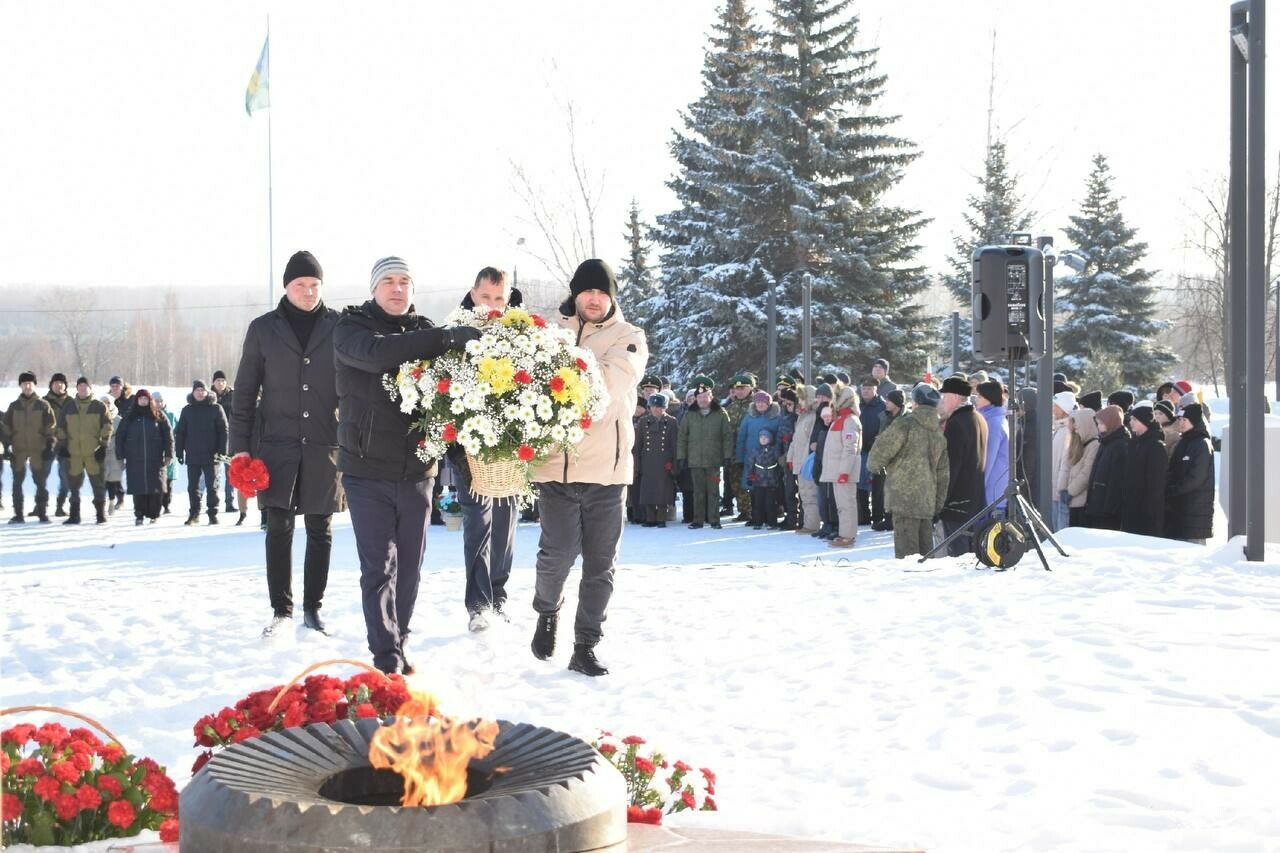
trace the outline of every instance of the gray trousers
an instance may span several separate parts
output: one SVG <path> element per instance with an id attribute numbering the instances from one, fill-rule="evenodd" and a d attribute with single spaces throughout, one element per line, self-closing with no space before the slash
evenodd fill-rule
<path id="1" fill-rule="evenodd" d="M 901 559 L 913 555 L 918 555 L 922 556 L 933 548 L 933 523 L 931 519 L 925 519 L 906 517 L 900 517 L 895 515 L 893 519 L 894 523 L 894 535 L 895 557 Z"/>
<path id="2" fill-rule="evenodd" d="M 599 642 L 613 588 L 614 570 L 624 523 L 625 485 L 550 482 L 538 484 L 541 533 L 536 561 L 534 608 L 539 614 L 558 613 L 563 601 L 563 589 L 571 569 L 578 557 L 582 556 L 582 570 L 574 628 L 576 644 L 594 645 Z"/>

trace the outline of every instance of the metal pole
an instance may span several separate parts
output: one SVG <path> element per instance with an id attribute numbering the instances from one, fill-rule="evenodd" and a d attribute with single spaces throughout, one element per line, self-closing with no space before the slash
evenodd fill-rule
<path id="1" fill-rule="evenodd" d="M 1265 136 L 1265 0 L 1251 0 L 1249 11 L 1248 103 L 1248 174 L 1247 319 L 1246 345 L 1247 355 L 1245 396 L 1249 401 L 1246 411 L 1247 458 L 1246 481 L 1246 559 L 1250 561 L 1264 560 L 1265 505 L 1264 418 L 1259 396 L 1265 386 L 1265 311 L 1266 307 L 1265 252 L 1266 163 L 1264 150 Z"/>
<path id="2" fill-rule="evenodd" d="M 1045 354 L 1039 361 L 1036 403 L 1037 445 L 1037 458 L 1034 463 L 1037 471 L 1036 490 L 1032 500 L 1042 518 L 1051 524 L 1053 492 L 1052 487 L 1052 406 L 1054 362 L 1054 297 L 1053 272 L 1057 256 L 1046 255 L 1044 267 L 1044 309 L 1045 331 L 1044 338 Z M 1043 252 L 1047 243 L 1041 242 L 1040 248 Z"/>
<path id="3" fill-rule="evenodd" d="M 953 374 L 959 371 L 960 351 L 960 315 L 958 311 L 953 311 L 951 318 L 951 365 Z"/>
<path id="4" fill-rule="evenodd" d="M 805 273 L 802 279 L 802 368 L 806 381 L 816 388 L 816 383 L 812 368 L 811 337 L 811 289 L 812 283 L 810 273 Z"/>
<path id="5" fill-rule="evenodd" d="M 767 352 L 765 377 L 760 387 L 773 387 L 777 370 L 777 351 L 776 290 L 775 282 L 771 280 L 767 283 L 768 291 L 767 295 L 768 329 Z"/>
<path id="6" fill-rule="evenodd" d="M 1228 491 L 1226 505 L 1229 538 L 1244 535 L 1246 528 L 1246 415 L 1249 405 L 1245 379 L 1244 343 L 1246 320 L 1246 236 L 1245 229 L 1247 204 L 1246 183 L 1247 138 L 1246 83 L 1247 62 L 1233 39 L 1229 41 L 1230 51 L 1230 163 L 1228 217 L 1229 226 L 1226 295 L 1229 333 L 1226 338 L 1227 380 L 1230 405 L 1228 424 Z M 1248 1 L 1232 4 L 1230 19 L 1233 34 L 1247 26 Z"/>

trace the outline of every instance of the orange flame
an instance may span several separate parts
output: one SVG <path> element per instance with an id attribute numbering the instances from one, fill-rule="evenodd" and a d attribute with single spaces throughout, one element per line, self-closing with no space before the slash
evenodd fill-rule
<path id="1" fill-rule="evenodd" d="M 467 791 L 467 768 L 472 758 L 484 758 L 492 752 L 499 729 L 497 722 L 478 718 L 460 722 L 441 713 L 433 695 L 415 692 L 398 710 L 392 723 L 379 729 L 370 741 L 369 759 L 374 769 L 392 769 L 404 778 L 403 806 L 428 806 L 454 803 L 464 798 Z"/>

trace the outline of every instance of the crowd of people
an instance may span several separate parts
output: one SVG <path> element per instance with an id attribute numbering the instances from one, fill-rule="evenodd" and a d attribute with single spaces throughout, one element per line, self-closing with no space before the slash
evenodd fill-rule
<path id="1" fill-rule="evenodd" d="M 827 541 L 832 548 L 851 548 L 859 527 L 894 531 L 896 557 L 929 553 L 945 539 L 952 557 L 971 551 L 974 521 L 1004 516 L 1014 440 L 1023 493 L 1033 496 L 1036 482 L 1035 388 L 1021 389 L 1011 438 L 1007 387 L 984 370 L 900 387 L 889 378 L 889 361 L 880 357 L 856 386 L 843 370 L 825 374 L 809 385 L 797 370 L 778 374 L 770 390 L 748 371 L 733 376 L 723 399 L 717 398 L 714 379 L 697 375 L 681 401 L 665 377 L 645 376 L 638 391 L 634 415 L 633 480 L 628 499 L 628 519 L 635 524 L 662 528 L 675 517 L 676 495 L 687 527 L 721 529 L 726 519 L 757 529 L 791 530 Z M 1102 391 L 1082 393 L 1078 385 L 1057 374 L 1052 401 L 1052 508 L 1047 522 L 1054 531 L 1070 526 L 1106 528 L 1201 543 L 1213 535 L 1214 452 L 1207 428 L 1208 409 L 1187 380 L 1164 382 L 1149 399 L 1140 400 L 1129 390 L 1114 391 L 1103 404 Z"/>
<path id="2" fill-rule="evenodd" d="M 514 501 L 473 494 L 465 453 L 423 461 L 415 418 L 388 395 L 382 377 L 405 362 L 462 350 L 481 333 L 470 326 L 439 327 L 413 309 L 414 276 L 404 259 L 390 255 L 374 263 L 368 302 L 338 312 L 323 304 L 323 268 L 305 250 L 290 257 L 278 306 L 250 322 L 233 386 L 219 369 L 208 383 L 197 379 L 176 416 L 161 394 L 133 388 L 117 375 L 100 398 L 84 375 L 68 395 L 66 375 L 55 373 L 42 397 L 30 370 L 20 374 L 20 392 L 0 421 L 3 458 L 12 464 L 12 523 L 50 522 L 48 476 L 57 469 L 55 516 L 80 525 L 83 481 L 89 479 L 95 522 L 102 525 L 131 495 L 135 525 L 151 524 L 169 511 L 178 465 L 186 465 L 189 525 L 218 524 L 221 511 L 247 518 L 245 497 L 230 487 L 229 463 L 248 456 L 262 460 L 271 476 L 257 497 L 264 537 L 270 638 L 293 624 L 292 543 L 297 516 L 304 518 L 303 627 L 327 634 L 321 614 L 331 561 L 333 513 L 350 509 L 368 646 L 375 666 L 385 672 L 413 673 L 406 651 L 428 536 L 445 480 L 462 505 L 465 582 L 461 599 L 472 632 L 504 619 L 518 517 Z M 595 258 L 578 266 L 556 322 L 595 355 L 611 401 L 578 446 L 534 466 L 535 520 L 541 525 L 532 608 L 538 616 L 530 651 L 544 661 L 555 652 L 563 590 L 575 562 L 582 561 L 570 669 L 594 677 L 609 673 L 594 651 L 603 636 L 621 535 L 626 523 L 665 528 L 680 508 L 687 527 L 720 529 L 728 522 L 812 536 L 839 550 L 853 547 L 861 527 L 893 532 L 896 557 L 932 553 L 944 538 L 951 556 L 972 550 L 968 529 L 976 518 L 1002 515 L 1011 477 L 1031 495 L 1036 485 L 1035 389 L 1022 389 L 1011 418 L 1005 385 L 982 372 L 905 385 L 892 381 L 888 359 L 875 359 L 859 383 L 838 369 L 809 381 L 796 369 L 778 374 L 771 389 L 745 370 L 731 378 L 722 397 L 712 376 L 698 375 L 681 399 L 664 376 L 642 375 L 649 355 L 644 333 L 621 316 L 614 272 Z M 1186 381 L 1164 383 L 1148 401 L 1118 390 L 1105 401 L 1057 375 L 1053 390 L 1052 457 L 1053 529 L 1079 524 L 1203 543 L 1212 534 L 1214 479 L 1206 409 Z M 503 271 L 485 266 L 460 303 L 500 310 L 522 303 Z M 34 505 L 23 502 L 28 473 L 36 485 Z"/>

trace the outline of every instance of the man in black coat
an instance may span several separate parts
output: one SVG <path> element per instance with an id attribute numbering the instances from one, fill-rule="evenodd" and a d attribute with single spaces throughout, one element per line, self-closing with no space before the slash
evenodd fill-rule
<path id="1" fill-rule="evenodd" d="M 224 410 L 218 405 L 216 396 L 210 393 L 202 380 L 195 380 L 179 419 L 174 438 L 176 460 L 187 467 L 189 514 L 186 526 L 199 524 L 200 502 L 200 483 L 203 478 L 207 495 L 208 524 L 218 524 L 221 473 L 214 457 L 225 455 L 227 450 L 228 428 Z"/>
<path id="2" fill-rule="evenodd" d="M 1121 515 L 1121 529 L 1128 533 L 1150 536 L 1164 536 L 1165 491 L 1169 464 L 1161 430 L 1155 423 L 1152 406 L 1133 407 L 1128 418 L 1133 435 L 1128 448 L 1128 456 L 1122 488 L 1123 504 Z"/>
<path id="3" fill-rule="evenodd" d="M 869 525 L 882 524 L 884 520 L 884 474 L 874 474 L 867 469 L 866 461 L 880 429 L 881 420 L 886 411 L 884 399 L 879 396 L 879 382 L 873 377 L 867 377 L 860 384 L 862 437 L 861 456 L 862 462 L 857 493 L 859 525 Z"/>
<path id="4" fill-rule="evenodd" d="M 1175 424 L 1181 434 L 1170 461 L 1167 482 L 1166 537 L 1203 545 L 1212 535 L 1215 491 L 1213 450 L 1200 404 L 1188 404 L 1179 415 Z"/>
<path id="5" fill-rule="evenodd" d="M 985 508 L 985 458 L 988 428 L 985 420 L 969 401 L 971 389 L 966 375 L 954 374 L 942 384 L 939 411 L 944 420 L 943 430 L 947 445 L 950 475 L 947 497 L 940 515 L 946 536 L 950 536 Z M 971 534 L 967 532 L 952 540 L 948 546 L 948 555 L 959 556 L 973 552 Z"/>
<path id="6" fill-rule="evenodd" d="M 346 508 L 337 473 L 338 401 L 333 339 L 339 315 L 322 302 L 323 270 L 313 255 L 303 250 L 291 256 L 283 275 L 285 294 L 275 309 L 254 319 L 247 330 L 232 392 L 230 447 L 233 457 L 258 457 L 269 470 L 269 487 L 256 495 L 266 521 L 265 553 L 268 593 L 274 617 L 262 634 L 269 637 L 292 620 L 292 547 L 296 515 L 304 515 L 306 535 L 303 588 L 304 626 L 323 633 L 326 629 L 319 614 L 328 579 L 332 543 L 331 515 Z"/>
<path id="7" fill-rule="evenodd" d="M 349 504 L 360 564 L 362 600 L 370 651 L 374 666 L 386 673 L 415 671 L 405 659 L 404 647 L 417 596 L 437 461 L 421 461 L 416 452 L 422 433 L 412 427 L 413 416 L 402 411 L 383 386 L 383 374 L 408 361 L 438 357 L 450 350 L 463 350 L 468 342 L 480 338 L 480 331 L 468 326 L 440 329 L 414 311 L 412 300 L 414 285 L 407 263 L 394 255 L 375 262 L 370 279 L 371 300 L 344 310 L 335 329 L 334 342 L 339 400 L 339 468 Z"/>
<path id="8" fill-rule="evenodd" d="M 210 390 L 216 398 L 218 404 L 223 410 L 228 424 L 231 423 L 234 412 L 234 388 L 228 384 L 225 372 L 219 369 L 213 373 Z M 239 518 L 236 522 L 237 526 L 243 523 L 247 510 L 247 502 L 244 496 L 238 492 L 230 485 L 229 462 L 222 465 L 223 470 L 222 474 L 225 479 L 225 500 L 227 513 L 239 510 Z"/>
<path id="9" fill-rule="evenodd" d="M 1087 502 L 1085 508 L 1086 526 L 1093 528 L 1120 530 L 1124 496 L 1124 480 L 1126 473 L 1130 435 L 1128 429 L 1123 425 L 1124 413 L 1118 406 L 1108 404 L 1095 417 L 1100 435 L 1099 448 L 1090 477 Z"/>
<path id="10" fill-rule="evenodd" d="M 474 494 L 470 490 L 471 476 L 465 452 L 459 443 L 449 444 L 446 453 L 458 477 L 458 498 L 462 509 L 463 547 L 466 576 L 464 591 L 464 604 L 468 612 L 468 627 L 472 632 L 489 628 L 489 613 L 504 621 L 509 621 L 504 609 L 507 596 L 505 586 L 512 569 L 518 506 L 514 500 Z M 521 292 L 511 286 L 504 271 L 493 267 L 485 267 L 477 275 L 472 287 L 463 298 L 461 307 L 471 309 L 479 305 L 498 310 L 522 306 Z"/>

